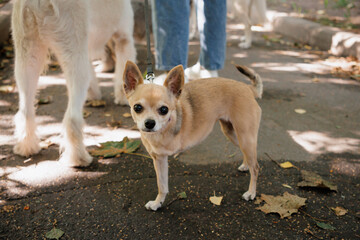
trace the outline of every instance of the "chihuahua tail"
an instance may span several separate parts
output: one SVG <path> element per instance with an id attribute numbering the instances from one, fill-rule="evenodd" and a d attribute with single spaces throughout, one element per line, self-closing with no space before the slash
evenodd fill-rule
<path id="1" fill-rule="evenodd" d="M 252 90 L 254 91 L 255 97 L 261 99 L 263 91 L 263 85 L 261 77 L 253 70 L 250 68 L 240 65 L 235 65 L 236 67 L 239 71 L 250 79 L 252 83 Z"/>

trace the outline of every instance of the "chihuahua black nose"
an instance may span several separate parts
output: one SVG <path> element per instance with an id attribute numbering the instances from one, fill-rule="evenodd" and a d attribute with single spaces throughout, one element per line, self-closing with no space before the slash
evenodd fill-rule
<path id="1" fill-rule="evenodd" d="M 145 127 L 150 130 L 154 128 L 156 124 L 155 120 L 150 119 L 146 119 L 148 120 L 145 120 Z"/>

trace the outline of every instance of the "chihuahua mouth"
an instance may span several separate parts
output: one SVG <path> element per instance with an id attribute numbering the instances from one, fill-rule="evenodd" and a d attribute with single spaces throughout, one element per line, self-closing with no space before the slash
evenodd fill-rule
<path id="1" fill-rule="evenodd" d="M 149 133 L 155 133 L 158 132 L 153 129 L 142 129 L 142 132 Z"/>

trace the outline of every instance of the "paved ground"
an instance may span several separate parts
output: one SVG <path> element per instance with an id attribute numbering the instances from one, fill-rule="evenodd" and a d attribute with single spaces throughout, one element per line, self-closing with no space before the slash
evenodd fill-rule
<path id="1" fill-rule="evenodd" d="M 65 232 L 61 239 L 171 239 L 178 237 L 185 239 L 331 239 L 355 239 L 360 237 L 360 210 L 358 205 L 360 198 L 360 123 L 360 82 L 347 78 L 339 78 L 330 73 L 334 65 L 339 66 L 339 60 L 329 59 L 326 53 L 287 45 L 288 40 L 263 30 L 256 33 L 253 47 L 248 50 L 239 50 L 237 38 L 241 31 L 236 24 L 229 24 L 227 57 L 224 70 L 220 71 L 220 76 L 243 80 L 232 64 L 244 64 L 253 68 L 262 76 L 264 83 L 264 98 L 258 101 L 264 111 L 259 136 L 258 157 L 261 168 L 258 185 L 258 194 L 282 195 L 286 191 L 307 198 L 307 205 L 289 219 L 281 219 L 275 214 L 265 215 L 254 202 L 246 202 L 240 198 L 248 186 L 249 174 L 236 171 L 242 157 L 240 151 L 229 142 L 221 133 L 218 126 L 205 142 L 182 154 L 176 159 L 170 158 L 170 193 L 164 208 L 156 212 L 145 211 L 144 204 L 156 196 L 156 182 L 151 160 L 145 157 L 129 155 L 108 159 L 96 159 L 91 167 L 84 169 L 68 169 L 58 165 L 58 136 L 67 99 L 63 76 L 57 69 L 40 79 L 39 99 L 52 95 L 53 101 L 49 104 L 39 106 L 37 110 L 40 136 L 45 140 L 56 143 L 30 159 L 19 158 L 10 151 L 14 145 L 12 119 L 17 107 L 17 91 L 0 92 L 0 176 L 0 239 L 40 239 L 55 226 Z M 131 119 L 123 117 L 124 113 L 129 112 L 128 107 L 120 107 L 113 104 L 111 74 L 99 75 L 106 106 L 102 108 L 86 108 L 91 114 L 86 118 L 85 137 L 88 146 L 108 140 L 121 140 L 124 136 L 139 137 L 138 131 L 131 130 L 133 123 Z M 338 192 L 323 191 L 296 188 L 301 173 L 296 169 L 281 169 L 268 156 L 279 162 L 290 161 L 301 169 L 313 171 L 337 184 Z M 1 69 L 1 86 L 12 85 L 11 62 Z M 198 41 L 193 41 L 190 48 L 189 59 L 190 64 L 195 64 L 198 52 Z M 138 44 L 138 62 L 143 71 L 145 67 L 145 45 Z M 214 194 L 224 196 L 222 206 L 213 206 L 208 199 Z M 345 216 L 337 216 L 329 209 L 340 205 L 349 211 Z M 324 222 L 333 226 L 336 230 L 325 230 L 318 227 L 315 222 Z M 114 120 L 122 122 L 120 128 L 113 129 L 107 125 Z M 175 200 L 178 193 L 187 192 L 187 199 Z M 296 113 L 295 109 L 307 110 L 305 114 Z M 137 152 L 146 155 L 143 147 Z M 265 35 L 274 41 L 265 41 Z M 1 60 L 6 58 L 2 50 Z M 292 190 L 282 185 L 290 185 Z"/>

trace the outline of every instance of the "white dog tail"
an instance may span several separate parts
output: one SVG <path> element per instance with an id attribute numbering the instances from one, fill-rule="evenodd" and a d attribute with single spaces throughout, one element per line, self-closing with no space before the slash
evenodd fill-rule
<path id="1" fill-rule="evenodd" d="M 250 68 L 243 66 L 239 65 L 235 65 L 236 67 L 239 71 L 250 79 L 252 83 L 252 90 L 254 91 L 255 97 L 261 99 L 263 91 L 263 85 L 261 77 L 253 70 Z"/>

